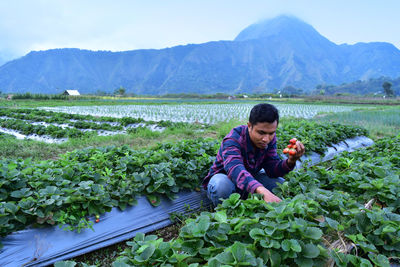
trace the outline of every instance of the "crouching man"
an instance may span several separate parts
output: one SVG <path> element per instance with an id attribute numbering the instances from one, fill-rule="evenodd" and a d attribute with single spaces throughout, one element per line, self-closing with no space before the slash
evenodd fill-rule
<path id="1" fill-rule="evenodd" d="M 273 194 L 272 190 L 277 184 L 286 181 L 281 177 L 294 169 L 297 160 L 304 154 L 305 150 L 304 145 L 298 141 L 296 142 L 296 155 L 289 155 L 288 159 L 281 160 L 277 153 L 276 138 L 276 132 L 279 121 L 279 113 L 275 106 L 268 104 L 258 104 L 252 108 L 247 125 L 242 125 L 232 129 L 230 133 L 224 137 L 214 163 L 212 165 L 208 174 L 203 181 L 203 186 L 207 190 L 208 196 L 216 207 L 221 200 L 227 198 L 233 193 L 239 193 L 243 198 L 247 198 L 248 193 L 258 193 L 263 195 L 263 199 L 267 202 L 279 202 L 282 200 Z"/>

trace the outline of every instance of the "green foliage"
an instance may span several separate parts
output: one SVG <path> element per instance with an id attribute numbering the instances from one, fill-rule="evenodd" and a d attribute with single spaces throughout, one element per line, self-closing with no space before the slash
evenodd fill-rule
<path id="1" fill-rule="evenodd" d="M 79 231 L 83 228 L 91 227 L 93 222 L 88 220 L 88 216 L 104 213 L 117 205 L 121 210 L 136 203 L 136 197 L 144 194 L 149 196 L 151 203 L 157 205 L 160 196 L 165 196 L 173 200 L 177 192 L 183 189 L 191 189 L 197 187 L 200 182 L 199 177 L 205 176 L 216 152 L 219 143 L 213 140 L 199 139 L 195 140 L 186 140 L 175 144 L 171 143 L 160 144 L 149 150 L 132 150 L 126 146 L 120 147 L 109 147 L 98 149 L 92 148 L 74 151 L 66 154 L 56 161 L 33 162 L 29 159 L 23 160 L 0 160 L 0 235 L 4 236 L 14 231 L 22 229 L 31 224 L 49 224 L 70 225 L 65 229 L 75 229 Z"/>
<path id="2" fill-rule="evenodd" d="M 168 242 L 154 236 L 147 236 L 140 234 L 132 241 L 127 243 L 130 247 L 123 252 L 113 266 L 189 266 L 193 264 L 204 266 L 324 266 L 329 259 L 333 260 L 337 266 L 390 266 L 390 259 L 396 259 L 400 253 L 400 216 L 398 212 L 399 202 L 395 196 L 399 195 L 398 189 L 400 165 L 399 155 L 400 147 L 400 135 L 396 139 L 379 140 L 376 145 L 359 152 L 347 153 L 326 164 L 333 169 L 327 170 L 322 166 L 291 174 L 287 182 L 280 186 L 275 192 L 284 199 L 279 203 L 265 203 L 260 195 L 255 194 L 246 200 L 241 200 L 239 194 L 233 194 L 216 208 L 215 212 L 203 212 L 196 217 L 187 219 L 177 238 Z M 391 179 L 396 178 L 395 184 L 387 185 L 391 190 L 385 191 L 382 184 L 361 196 L 365 188 L 343 178 L 358 171 L 371 176 L 364 178 L 364 183 L 375 184 L 377 180 L 385 177 L 390 184 Z M 329 245 L 335 240 L 352 244 L 353 250 L 344 253 Z M 371 195 L 372 191 L 378 192 L 376 204 L 370 209 L 365 208 L 363 204 Z M 370 171 L 359 166 L 364 161 L 377 163 Z M 380 161 L 387 164 L 383 170 L 380 166 Z"/>
<path id="3" fill-rule="evenodd" d="M 363 81 L 359 80 L 349 83 L 344 83 L 340 85 L 330 85 L 326 84 L 322 85 L 317 85 L 314 93 L 317 94 L 320 90 L 324 90 L 325 93 L 329 95 L 341 94 L 364 95 L 373 95 L 373 94 L 383 96 L 382 88 L 384 89 L 389 83 L 392 86 L 391 91 L 395 94 L 400 94 L 400 77 L 394 79 L 387 77 L 382 77 L 376 78 L 372 78 Z M 385 84 L 385 87 L 382 86 Z"/>
<path id="4" fill-rule="evenodd" d="M 279 203 L 266 204 L 259 195 L 253 195 L 245 201 L 235 194 L 218 206 L 215 212 L 203 212 L 196 217 L 188 218 L 176 239 L 166 242 L 156 236 L 137 235 L 113 266 L 313 266 L 322 265 L 331 257 L 338 266 L 385 266 L 389 259 L 399 255 L 400 228 L 398 195 L 400 136 L 390 139 L 380 140 L 372 147 L 358 152 L 346 153 L 330 162 L 298 172 L 289 174 L 286 182 L 274 191 L 284 200 Z M 179 190 L 195 188 L 206 174 L 214 158 L 219 145 L 218 140 L 198 139 L 171 143 L 158 144 L 155 148 L 144 150 L 133 150 L 127 147 L 88 148 L 67 153 L 58 161 L 0 160 L 0 232 L 2 236 L 31 224 L 68 224 L 67 230 L 91 227 L 90 216 L 103 213 L 116 206 L 122 209 L 135 204 L 135 198 L 144 192 L 151 204 L 157 206 L 162 195 L 172 199 Z M 365 134 L 365 130 L 357 127 L 311 123 L 299 120 L 292 123 L 285 121 L 280 127 L 281 135 L 277 137 L 285 144 L 294 136 L 305 140 L 306 145 L 322 152 L 326 145 L 360 134 Z M 357 250 L 347 254 L 331 249 L 327 240 L 339 239 L 339 233 L 346 241 L 355 243 Z M 363 208 L 364 203 L 377 195 L 379 199 L 371 210 Z M 61 266 L 72 266 L 70 262 L 63 262 Z"/>
<path id="5" fill-rule="evenodd" d="M 208 126 L 202 125 L 195 125 L 182 122 L 160 121 L 161 122 L 149 121 L 145 121 L 141 118 L 121 117 L 123 118 L 105 117 L 100 117 L 87 115 L 71 114 L 33 109 L 14 109 L 0 108 L 0 116 L 4 116 L 0 121 L 0 127 L 15 130 L 26 135 L 33 134 L 50 136 L 54 138 L 77 138 L 90 137 L 97 134 L 95 131 L 103 130 L 108 131 L 120 131 L 131 124 L 144 124 L 136 128 L 128 128 L 127 133 L 135 133 L 141 130 L 145 136 L 156 136 L 160 134 L 145 128 L 146 125 L 156 125 L 160 127 L 166 127 L 171 131 L 184 128 L 192 130 L 200 128 L 203 129 Z M 50 124 L 49 126 L 31 124 L 33 122 L 44 122 Z M 52 125 L 52 123 L 63 124 L 68 128 Z M 94 131 L 83 131 L 88 129 Z"/>
<path id="6" fill-rule="evenodd" d="M 385 81 L 382 85 L 382 86 L 384 90 L 385 95 L 389 97 L 393 97 L 394 96 L 394 92 L 392 88 L 390 87 L 392 87 L 392 83 Z"/>
<path id="7" fill-rule="evenodd" d="M 301 120 L 293 118 L 285 118 L 284 122 L 282 122 L 277 131 L 278 151 L 284 149 L 289 142 L 289 140 L 295 137 L 305 145 L 306 153 L 315 152 L 322 154 L 327 151 L 327 147 L 353 137 L 358 136 L 363 136 L 367 135 L 367 131 L 363 127 L 345 125 L 337 123 L 327 122 L 315 122 L 308 120 Z"/>
<path id="8" fill-rule="evenodd" d="M 121 86 L 117 89 L 116 89 L 114 93 L 117 95 L 121 95 L 121 96 L 125 95 L 126 91 L 127 90 L 123 87 Z"/>
<path id="9" fill-rule="evenodd" d="M 396 136 L 400 131 L 400 108 L 395 106 L 396 107 L 382 107 L 371 109 L 364 109 L 356 110 L 349 112 L 343 112 L 332 114 L 328 114 L 314 118 L 313 120 L 319 123 L 323 121 L 327 124 L 335 122 L 346 125 L 359 126 L 365 128 L 372 137 L 376 137 L 380 138 L 383 136 Z"/>

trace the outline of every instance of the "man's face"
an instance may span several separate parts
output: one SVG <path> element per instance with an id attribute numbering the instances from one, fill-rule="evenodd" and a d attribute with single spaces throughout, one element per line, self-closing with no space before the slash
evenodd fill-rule
<path id="1" fill-rule="evenodd" d="M 261 122 L 254 124 L 250 124 L 252 123 L 248 122 L 249 135 L 254 147 L 261 149 L 265 149 L 270 142 L 271 142 L 275 135 L 278 124 L 277 121 L 275 121 L 271 123 L 265 122 Z"/>

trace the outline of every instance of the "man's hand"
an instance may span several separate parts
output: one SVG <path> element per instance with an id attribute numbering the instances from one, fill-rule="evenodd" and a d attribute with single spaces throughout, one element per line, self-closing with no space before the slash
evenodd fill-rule
<path id="1" fill-rule="evenodd" d="M 268 203 L 271 202 L 281 202 L 282 200 L 278 197 L 274 195 L 274 194 L 264 187 L 262 186 L 260 186 L 256 188 L 255 192 L 259 194 L 262 194 L 263 196 L 264 201 Z"/>
<path id="2" fill-rule="evenodd" d="M 300 157 L 304 155 L 305 151 L 305 148 L 303 144 L 299 141 L 297 141 L 295 145 L 296 153 L 293 155 L 288 155 L 288 161 L 289 166 L 294 167 L 296 163 L 297 160 L 301 158 Z"/>

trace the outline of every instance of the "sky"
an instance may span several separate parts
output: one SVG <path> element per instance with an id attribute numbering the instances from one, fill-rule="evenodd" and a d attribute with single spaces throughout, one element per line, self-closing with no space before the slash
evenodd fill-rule
<path id="1" fill-rule="evenodd" d="M 221 40 L 232 40 L 246 27 L 261 20 L 273 18 L 282 14 L 293 15 L 311 25 L 322 35 L 337 44 L 378 41 L 391 43 L 400 49 L 400 0 L 235 0 L 68 0 L 0 0 L 0 60 L 8 60 L 20 57 L 32 51 L 60 48 L 77 48 L 95 50 L 122 51 L 140 49 L 160 49 L 180 45 L 195 44 Z"/>

